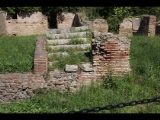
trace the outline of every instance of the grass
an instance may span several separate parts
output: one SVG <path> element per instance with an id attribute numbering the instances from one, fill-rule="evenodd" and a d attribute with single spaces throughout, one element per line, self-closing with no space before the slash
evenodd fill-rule
<path id="1" fill-rule="evenodd" d="M 35 96 L 28 100 L 18 101 L 11 104 L 0 104 L 0 112 L 3 113 L 48 113 L 67 112 L 73 110 L 80 110 L 86 108 L 90 108 L 99 106 L 103 106 L 111 104 L 115 104 L 124 102 L 128 102 L 136 100 L 140 100 L 148 98 L 152 98 L 160 95 L 160 83 L 159 85 L 160 77 L 160 72 L 159 74 L 160 64 L 160 36 L 151 37 L 143 36 L 133 36 L 135 37 L 130 37 L 131 41 L 130 61 L 132 72 L 123 77 L 114 77 L 110 75 L 106 78 L 103 79 L 102 85 L 94 84 L 89 85 L 91 86 L 81 88 L 79 92 L 73 93 L 68 92 L 64 94 L 62 94 L 56 91 L 49 92 L 44 94 L 40 94 Z M 118 108 L 110 110 L 104 110 L 96 113 L 160 113 L 160 102 L 154 102 L 146 104 L 141 104 L 134 106 L 129 106 L 122 108 Z"/>
<path id="2" fill-rule="evenodd" d="M 37 36 L 38 35 L 33 35 L 31 36 L 1 36 L 0 39 L 0 73 L 5 73 L 22 72 L 20 73 L 27 72 L 31 72 L 33 68 L 34 53 L 35 49 L 35 44 Z"/>
<path id="3" fill-rule="evenodd" d="M 82 53 L 78 53 L 74 54 L 73 52 L 70 52 L 68 56 L 62 56 L 54 55 L 49 58 L 49 61 L 59 61 L 57 62 L 51 67 L 49 67 L 49 70 L 52 70 L 58 68 L 60 70 L 64 70 L 66 64 L 78 64 L 78 65 L 82 62 L 91 62 L 91 60 L 89 56 L 89 54 Z"/>
<path id="4" fill-rule="evenodd" d="M 84 44 L 85 43 L 82 39 L 74 38 L 75 39 L 71 39 L 68 43 L 69 44 L 75 45 L 76 44 Z"/>

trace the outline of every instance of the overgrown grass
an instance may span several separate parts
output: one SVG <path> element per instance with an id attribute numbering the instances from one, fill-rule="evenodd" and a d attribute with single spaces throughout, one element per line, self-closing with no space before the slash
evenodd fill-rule
<path id="1" fill-rule="evenodd" d="M 49 70 L 57 69 L 56 68 L 60 70 L 64 70 L 66 64 L 71 64 L 69 65 L 73 64 L 77 64 L 78 65 L 82 62 L 91 62 L 90 55 L 91 54 L 80 53 L 76 53 L 76 54 L 72 52 L 71 53 L 70 51 L 68 56 L 62 56 L 54 55 L 49 58 L 49 61 L 59 61 L 57 62 L 51 67 L 49 67 Z"/>
<path id="2" fill-rule="evenodd" d="M 82 87 L 81 90 L 76 93 L 71 93 L 69 92 L 64 94 L 54 91 L 49 93 L 41 94 L 35 96 L 29 100 L 25 100 L 16 102 L 9 104 L 4 105 L 0 104 L 0 112 L 5 113 L 48 113 L 67 112 L 73 110 L 79 110 L 85 108 L 89 108 L 99 106 L 103 106 L 111 104 L 115 104 L 124 102 L 128 102 L 132 101 L 155 97 L 160 95 L 160 85 L 159 83 L 160 79 L 159 72 L 160 60 L 159 62 L 160 57 L 159 53 L 160 49 L 160 36 L 152 37 L 139 36 L 131 37 L 131 49 L 130 53 L 131 61 L 130 59 L 131 64 L 132 72 L 127 75 L 123 77 L 114 77 L 110 75 L 104 79 L 101 85 L 96 84 L 92 84 L 88 87 Z M 160 102 L 152 102 L 154 103 L 143 104 L 134 106 L 130 106 L 122 108 L 118 108 L 110 110 L 105 110 L 96 113 L 160 113 Z"/>
<path id="3" fill-rule="evenodd" d="M 21 72 L 28 72 L 32 71 L 33 65 L 34 54 L 35 48 L 35 42 L 38 35 L 33 35 L 31 36 L 1 36 L 0 39 L 0 73 L 4 73 Z"/>

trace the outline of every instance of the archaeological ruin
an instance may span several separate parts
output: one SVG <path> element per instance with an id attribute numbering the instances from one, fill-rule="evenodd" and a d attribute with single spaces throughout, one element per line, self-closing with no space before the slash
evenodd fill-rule
<path id="1" fill-rule="evenodd" d="M 48 29 L 48 24 L 47 17 L 40 12 L 36 12 L 31 14 L 25 13 L 18 14 L 16 19 L 11 18 L 4 12 L 0 12 L 0 34 L 13 35 L 22 35 L 41 34 L 45 34 L 46 38 L 41 36 L 37 38 L 35 49 L 34 60 L 34 73 L 20 73 L 0 74 L 0 102 L 10 102 L 16 100 L 26 99 L 31 97 L 35 94 L 35 90 L 40 89 L 54 90 L 58 90 L 63 93 L 68 91 L 75 92 L 81 85 L 85 85 L 89 84 L 93 81 L 99 80 L 111 72 L 114 75 L 123 75 L 128 73 L 131 71 L 130 64 L 129 59 L 130 61 L 129 53 L 130 55 L 130 40 L 126 36 L 133 35 L 137 33 L 144 34 L 150 36 L 155 36 L 157 27 L 156 17 L 151 15 L 149 16 L 143 16 L 142 19 L 138 18 L 125 18 L 120 25 L 119 31 L 119 35 L 113 34 L 108 32 L 109 27 L 107 22 L 103 19 L 97 19 L 90 21 L 86 19 L 84 20 L 80 13 L 75 14 L 71 13 L 65 13 L 57 14 L 57 28 L 53 29 Z M 89 53 L 93 61 L 89 63 L 84 62 L 79 65 L 75 64 L 70 65 L 66 63 L 64 71 L 61 71 L 57 69 L 50 71 L 47 69 L 51 66 L 54 66 L 54 61 L 49 61 L 49 56 L 55 53 L 47 53 L 46 46 L 53 50 L 57 48 L 71 48 L 78 47 L 84 49 L 90 47 Z M 84 43 L 79 44 L 75 45 L 69 45 L 70 38 L 78 35 Z M 86 43 L 88 35 L 92 35 L 92 39 L 90 44 Z M 64 55 L 68 55 L 67 51 L 66 53 L 57 53 L 63 56 Z"/>
<path id="2" fill-rule="evenodd" d="M 5 35 L 14 35 L 18 36 L 23 35 L 29 35 L 40 34 L 44 34 L 44 31 L 48 29 L 48 20 L 47 16 L 43 15 L 41 12 L 37 12 L 29 13 L 22 12 L 18 14 L 17 15 L 16 19 L 12 18 L 10 15 L 5 12 L 1 11 L 0 14 L 0 34 Z"/>

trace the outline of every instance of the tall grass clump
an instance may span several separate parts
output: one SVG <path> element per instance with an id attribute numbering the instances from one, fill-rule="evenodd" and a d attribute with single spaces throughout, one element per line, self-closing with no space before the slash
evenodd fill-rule
<path id="1" fill-rule="evenodd" d="M 5 73 L 22 72 L 28 72 L 32 71 L 34 56 L 35 47 L 35 43 L 37 35 L 34 35 L 30 36 L 1 36 L 0 39 L 0 73 Z"/>

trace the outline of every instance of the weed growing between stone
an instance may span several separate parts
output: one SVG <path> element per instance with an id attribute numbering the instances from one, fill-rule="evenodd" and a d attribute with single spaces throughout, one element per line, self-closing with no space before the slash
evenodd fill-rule
<path id="1" fill-rule="evenodd" d="M 74 38 L 75 39 L 72 38 L 69 42 L 68 44 L 76 45 L 77 44 L 84 44 L 85 42 L 81 39 L 80 39 L 76 38 L 78 39 Z"/>

